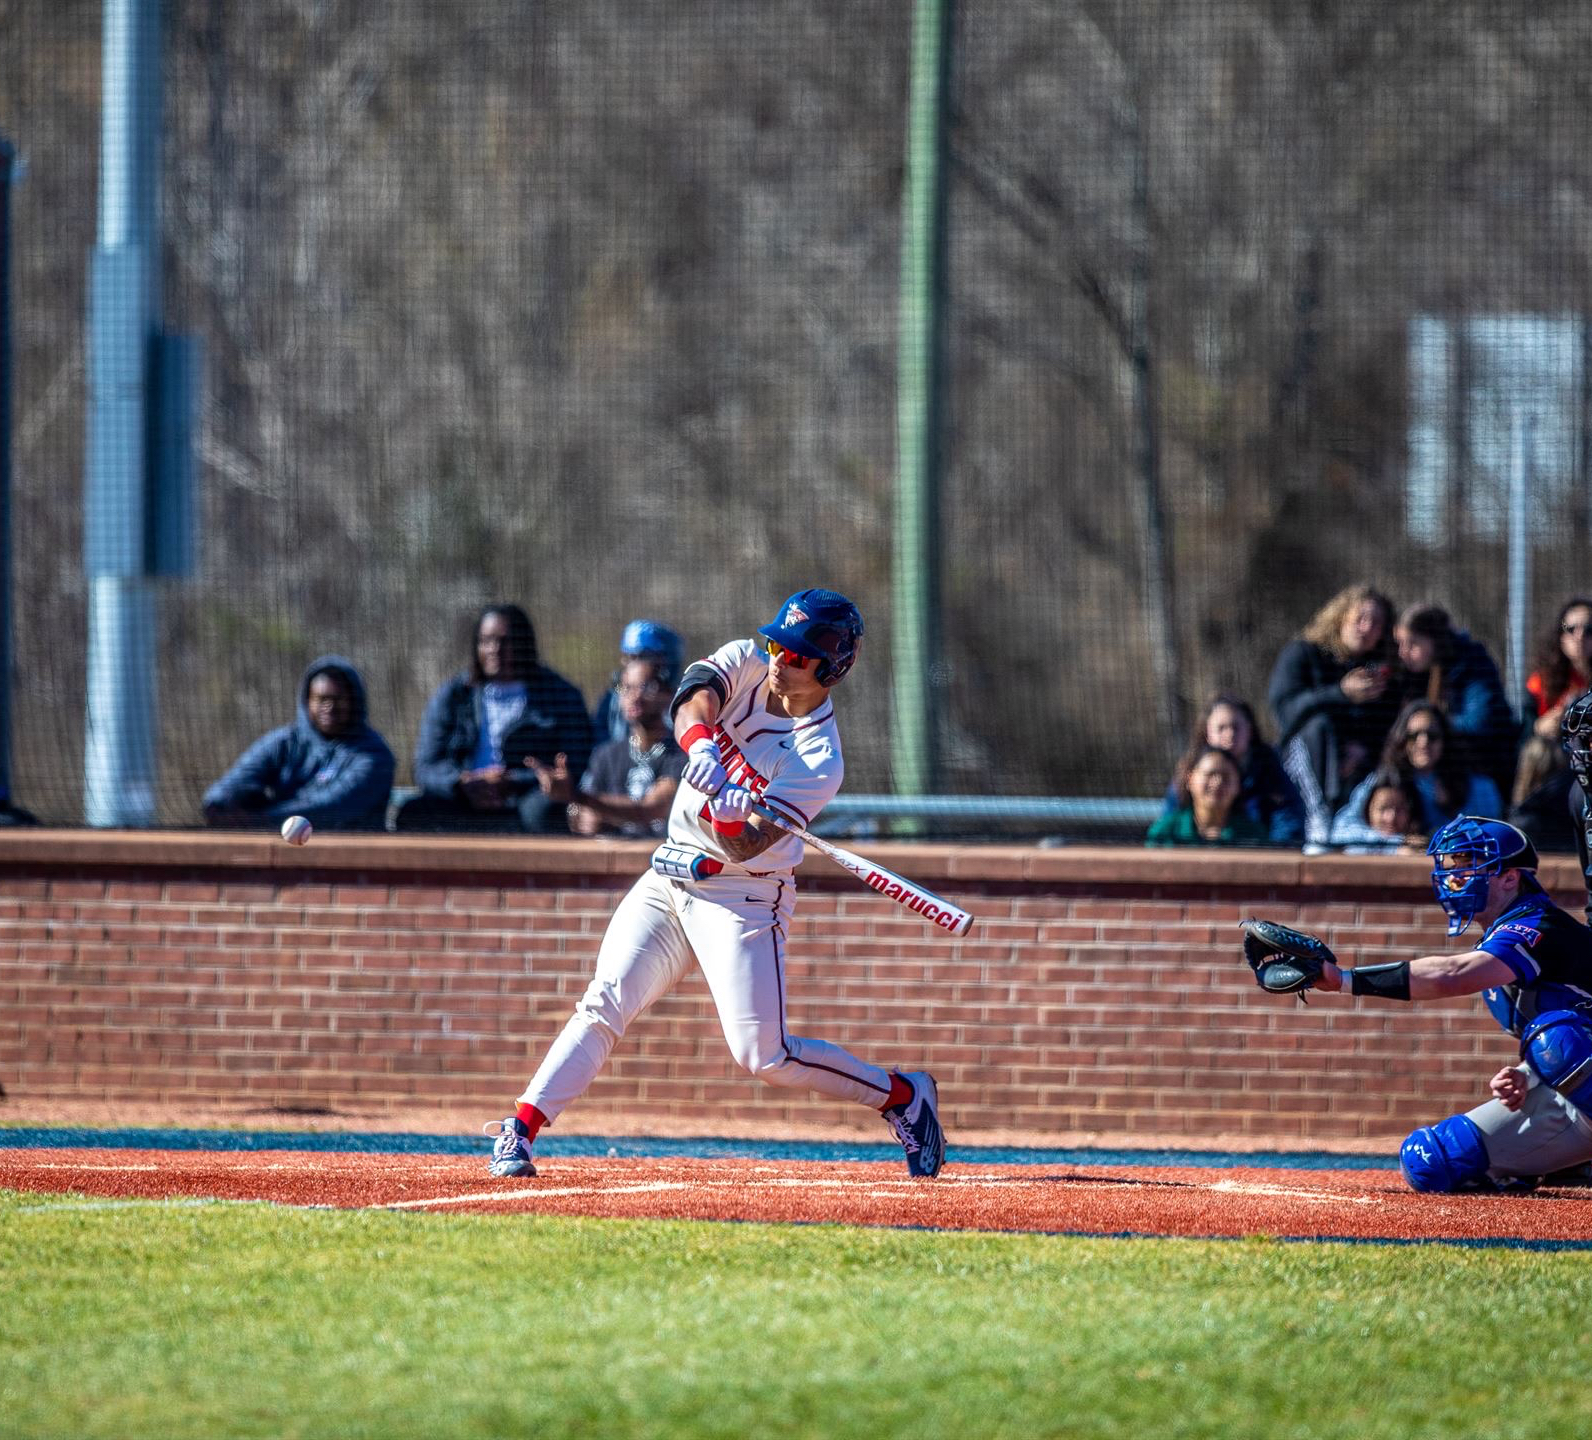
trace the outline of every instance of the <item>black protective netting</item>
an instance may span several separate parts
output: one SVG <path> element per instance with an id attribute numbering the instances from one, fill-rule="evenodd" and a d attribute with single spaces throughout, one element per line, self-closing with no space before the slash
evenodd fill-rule
<path id="1" fill-rule="evenodd" d="M 692 4 L 172 0 L 165 25 L 165 322 L 205 344 L 198 572 L 161 585 L 159 820 L 193 825 L 201 791 L 261 729 L 287 720 L 304 662 L 332 650 L 358 662 L 406 785 L 420 712 L 436 684 L 465 662 L 468 620 L 486 600 L 517 600 L 536 620 L 545 659 L 596 701 L 628 618 L 656 616 L 701 650 L 763 622 L 791 589 L 828 583 L 859 602 L 869 639 L 841 703 L 850 792 L 890 790 L 896 330 L 912 8 L 895 0 L 705 0 Z M 1560 3 L 964 0 L 954 13 L 947 165 L 942 610 L 935 674 L 942 792 L 995 795 L 1159 795 L 1194 705 L 1222 684 L 1263 702 L 1276 653 L 1333 591 L 1364 578 L 1403 602 L 1436 599 L 1504 659 L 1506 431 L 1522 409 L 1535 417 L 1531 634 L 1587 584 L 1589 218 L 1592 214 L 1592 8 Z M 86 275 L 96 227 L 102 8 L 89 0 L 0 0 L 0 126 L 29 164 L 13 194 L 14 792 L 52 821 L 82 821 L 87 587 L 82 554 Z"/>

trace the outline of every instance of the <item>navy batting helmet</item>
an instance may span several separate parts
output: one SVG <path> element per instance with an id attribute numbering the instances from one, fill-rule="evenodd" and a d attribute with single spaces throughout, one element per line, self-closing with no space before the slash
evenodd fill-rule
<path id="1" fill-rule="evenodd" d="M 796 592 L 785 601 L 775 619 L 759 629 L 758 633 L 795 653 L 818 661 L 813 675 L 825 687 L 835 685 L 847 674 L 856 660 L 864 628 L 861 616 L 855 605 L 844 596 L 833 590 L 814 588 Z"/>

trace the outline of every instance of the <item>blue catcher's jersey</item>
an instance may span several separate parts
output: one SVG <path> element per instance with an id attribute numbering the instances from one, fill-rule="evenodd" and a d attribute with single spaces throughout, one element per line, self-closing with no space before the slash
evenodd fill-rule
<path id="1" fill-rule="evenodd" d="M 1503 961 L 1518 977 L 1512 984 L 1483 991 L 1484 1002 L 1498 1023 L 1516 1037 L 1537 1014 L 1557 1009 L 1573 1009 L 1592 1016 L 1592 932 L 1554 904 L 1545 893 L 1537 892 L 1523 896 L 1493 922 L 1475 948 Z"/>

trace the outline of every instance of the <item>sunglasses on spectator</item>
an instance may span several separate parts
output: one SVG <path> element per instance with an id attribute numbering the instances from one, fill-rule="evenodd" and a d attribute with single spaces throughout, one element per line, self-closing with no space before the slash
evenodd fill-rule
<path id="1" fill-rule="evenodd" d="M 1425 739 L 1435 742 L 1439 742 L 1444 738 L 1441 730 L 1435 728 L 1409 729 L 1405 737 L 1406 743 L 1411 743 L 1420 739 Z"/>
<path id="2" fill-rule="evenodd" d="M 1592 623 L 1572 624 L 1561 624 L 1561 632 L 1570 635 L 1584 635 L 1592 631 Z"/>
<path id="3" fill-rule="evenodd" d="M 799 654 L 783 646 L 773 639 L 765 639 L 765 649 L 770 657 L 779 658 L 786 664 L 796 669 L 806 670 L 814 663 L 811 657 Z"/>

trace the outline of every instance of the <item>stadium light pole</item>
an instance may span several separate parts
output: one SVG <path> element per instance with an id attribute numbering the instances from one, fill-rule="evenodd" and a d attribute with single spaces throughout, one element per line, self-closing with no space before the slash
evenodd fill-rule
<path id="1" fill-rule="evenodd" d="M 84 789 L 85 821 L 92 826 L 148 826 L 154 820 L 156 747 L 155 659 L 157 614 L 155 583 L 149 572 L 150 376 L 161 307 L 159 197 L 161 94 L 160 0 L 106 0 L 103 8 L 102 129 L 98 224 L 89 285 L 87 450 L 84 504 L 84 555 L 89 604 Z"/>
<path id="2" fill-rule="evenodd" d="M 911 65 L 903 203 L 898 328 L 896 504 L 893 585 L 894 788 L 898 795 L 926 795 L 936 783 L 934 682 L 938 677 L 939 560 L 938 491 L 941 467 L 941 415 L 945 225 L 943 162 L 953 0 L 917 0 L 911 33 Z"/>

